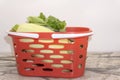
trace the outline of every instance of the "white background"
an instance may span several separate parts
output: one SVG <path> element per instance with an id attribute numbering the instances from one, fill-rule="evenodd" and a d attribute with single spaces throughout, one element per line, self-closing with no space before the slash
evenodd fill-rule
<path id="1" fill-rule="evenodd" d="M 26 21 L 26 17 L 31 16 L 35 16 L 39 15 L 40 12 L 42 12 L 46 15 L 52 15 L 57 17 L 62 20 L 66 20 L 68 26 L 83 26 L 91 28 L 94 32 L 94 34 L 89 42 L 88 51 L 103 52 L 120 51 L 120 35 L 119 37 L 120 31 L 120 0 L 0 0 L 0 53 L 5 52 L 12 52 L 11 46 L 10 46 L 9 42 L 11 42 L 9 37 L 7 37 L 7 35 L 6 31 L 7 31 L 15 24 L 20 24 L 25 22 Z"/>

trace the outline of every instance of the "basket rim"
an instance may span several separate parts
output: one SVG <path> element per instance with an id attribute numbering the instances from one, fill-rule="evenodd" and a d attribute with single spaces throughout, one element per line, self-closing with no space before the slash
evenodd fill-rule
<path id="1" fill-rule="evenodd" d="M 70 27 L 70 26 L 69 27 L 66 27 L 66 32 L 8 32 L 8 34 L 9 36 L 18 36 L 19 37 L 19 34 L 20 34 L 20 38 L 22 33 L 22 37 L 26 36 L 25 37 L 29 37 L 29 34 L 32 38 L 39 38 L 40 37 L 40 35 L 46 35 L 46 37 L 48 37 L 48 38 L 62 38 L 62 36 L 63 36 L 65 35 L 68 36 L 67 38 L 69 38 L 69 35 L 73 35 L 74 38 L 74 35 L 77 35 L 80 34 L 80 35 L 84 36 L 85 33 L 85 37 L 87 35 L 88 36 L 93 34 L 93 31 L 89 28 L 88 27 Z M 58 37 L 60 35 L 61 37 Z M 55 37 L 53 37 L 55 35 Z M 82 34 L 83 34 L 83 35 Z M 58 35 L 58 36 L 57 35 Z M 32 36 L 33 36 L 33 37 Z M 63 38 L 64 38 L 64 37 Z M 66 37 L 65 38 L 66 38 Z"/>

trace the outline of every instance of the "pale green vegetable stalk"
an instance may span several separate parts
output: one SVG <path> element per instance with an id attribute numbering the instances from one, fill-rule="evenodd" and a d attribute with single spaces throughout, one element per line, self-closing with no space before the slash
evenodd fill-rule
<path id="1" fill-rule="evenodd" d="M 17 30 L 16 28 L 16 32 L 55 32 L 43 26 L 37 25 L 38 24 L 28 23 L 23 23 L 25 24 L 18 25 Z"/>

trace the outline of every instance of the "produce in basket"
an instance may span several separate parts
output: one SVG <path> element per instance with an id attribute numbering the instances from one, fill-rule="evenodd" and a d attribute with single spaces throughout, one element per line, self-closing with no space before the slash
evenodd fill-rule
<path id="1" fill-rule="evenodd" d="M 36 17 L 37 16 L 30 16 L 26 19 L 28 20 L 27 23 L 22 24 L 18 25 L 20 24 L 17 24 L 14 26 L 13 27 L 11 30 L 13 32 L 53 32 L 53 31 L 57 32 L 61 32 L 65 31 L 66 22 L 65 21 L 61 21 L 55 17 L 54 16 L 50 16 L 46 17 L 43 13 L 40 13 L 40 15 Z"/>

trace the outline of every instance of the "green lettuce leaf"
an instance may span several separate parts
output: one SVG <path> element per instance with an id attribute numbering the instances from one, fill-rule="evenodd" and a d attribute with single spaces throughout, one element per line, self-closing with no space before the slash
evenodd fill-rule
<path id="1" fill-rule="evenodd" d="M 42 13 L 40 13 L 40 15 L 38 17 L 30 16 L 27 18 L 28 22 L 28 23 L 32 23 L 44 26 L 49 28 L 57 32 L 60 32 L 65 31 L 66 22 L 65 21 L 61 21 L 57 18 L 53 16 L 49 16 L 47 17 Z"/>

